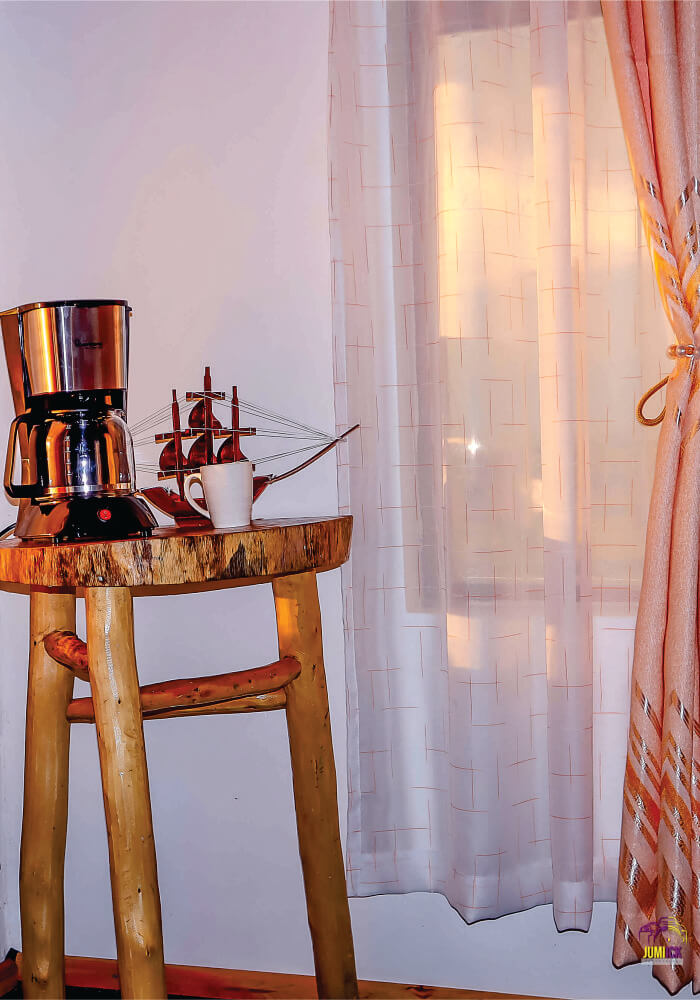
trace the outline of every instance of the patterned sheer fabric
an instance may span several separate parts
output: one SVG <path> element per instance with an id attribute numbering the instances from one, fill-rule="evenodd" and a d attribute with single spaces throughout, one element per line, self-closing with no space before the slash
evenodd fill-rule
<path id="1" fill-rule="evenodd" d="M 698 688 L 698 565 L 700 517 L 700 382 L 692 345 L 698 342 L 700 267 L 697 224 L 700 202 L 699 94 L 700 10 L 696 3 L 603 3 L 616 87 L 642 216 L 663 304 L 678 344 L 684 346 L 668 384 L 665 419 L 662 424 L 649 517 L 645 562 L 635 644 L 627 763 L 625 775 L 617 921 L 614 960 L 619 966 L 640 960 L 649 945 L 678 947 L 678 961 L 654 965 L 654 975 L 673 993 L 692 978 L 695 990 L 700 989 L 700 806 L 697 789 L 700 765 L 700 700 Z"/>
<path id="2" fill-rule="evenodd" d="M 588 928 L 593 900 L 615 898 L 633 634 L 656 435 L 636 425 L 634 413 L 640 390 L 663 373 L 666 326 L 644 242 L 598 3 L 396 3 L 334 3 L 330 41 L 330 199 L 337 419 L 340 425 L 360 419 L 363 427 L 340 456 L 341 503 L 356 516 L 352 560 L 344 575 L 350 736 L 349 890 L 355 895 L 428 889 L 442 892 L 469 922 L 552 901 L 558 928 Z"/>

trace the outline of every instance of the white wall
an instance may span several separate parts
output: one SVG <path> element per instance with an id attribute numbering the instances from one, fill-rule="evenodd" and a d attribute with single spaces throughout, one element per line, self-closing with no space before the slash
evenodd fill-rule
<path id="1" fill-rule="evenodd" d="M 0 125 L 5 153 L 0 158 L 0 305 L 71 296 L 124 296 L 133 306 L 129 416 L 134 420 L 169 401 L 170 387 L 197 388 L 208 360 L 217 385 L 239 384 L 242 395 L 321 428 L 333 429 L 326 166 L 325 160 L 327 11 L 323 4 L 45 4 L 0 5 L 4 57 L 0 61 Z M 308 968 L 310 959 L 297 854 L 283 714 L 151 723 L 147 733 L 168 960 L 217 965 Z M 277 654 L 270 589 L 260 588 L 136 601 L 138 664 L 143 682 L 270 662 Z M 67 949 L 69 953 L 114 955 L 104 824 L 94 732 L 87 726 L 73 731 L 67 886 Z M 27 603 L 24 596 L 0 595 L 0 627 L 6 656 L 2 668 L 2 812 L 4 889 L 8 900 L 3 944 L 19 945 L 16 875 L 20 811 Z M 336 508 L 335 461 L 330 455 L 298 478 L 269 491 L 258 504 L 259 514 L 332 513 Z M 330 668 L 341 707 L 343 663 L 338 581 L 330 574 L 322 580 Z M 0 425 L 7 426 L 12 408 L 4 375 L 0 380 Z"/>
<path id="2" fill-rule="evenodd" d="M 0 308 L 43 297 L 126 296 L 134 307 L 129 410 L 132 421 L 167 401 L 171 387 L 194 388 L 208 360 L 217 383 L 238 382 L 244 395 L 325 429 L 333 427 L 326 178 L 327 8 L 325 2 L 111 4 L 0 3 L 0 135 Z M 165 721 L 146 727 L 168 961 L 310 973 L 312 965 L 297 854 L 283 717 L 278 715 Z M 610 965 L 613 907 L 597 906 L 590 934 L 557 935 L 549 907 L 468 928 L 440 896 L 416 895 L 352 900 L 359 974 L 371 978 L 575 997 L 654 997 L 663 994 L 644 969 L 615 972 Z M 143 681 L 265 662 L 276 655 L 271 597 L 266 587 L 191 596 L 136 600 L 138 662 Z M 115 955 L 95 734 L 90 726 L 73 730 L 66 901 L 68 953 Z M 23 595 L 0 594 L 0 641 L 5 654 L 0 670 L 0 949 L 20 945 L 17 880 L 28 601 Z M 325 641 L 344 822 L 344 693 L 339 581 L 336 573 L 321 578 Z M 331 513 L 336 505 L 334 461 L 330 458 L 262 498 L 260 514 Z M 9 423 L 11 407 L 8 387 L 0 377 L 0 426 Z"/>

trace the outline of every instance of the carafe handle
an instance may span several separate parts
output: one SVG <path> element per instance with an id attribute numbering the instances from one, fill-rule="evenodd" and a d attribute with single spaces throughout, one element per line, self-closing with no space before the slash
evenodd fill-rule
<path id="1" fill-rule="evenodd" d="M 31 414 L 27 411 L 16 417 L 11 423 L 10 428 L 6 461 L 4 479 L 4 486 L 7 494 L 11 499 L 30 498 L 36 494 L 36 484 L 16 484 L 12 482 L 15 458 L 17 434 L 18 429 L 21 423 L 28 423 Z"/>

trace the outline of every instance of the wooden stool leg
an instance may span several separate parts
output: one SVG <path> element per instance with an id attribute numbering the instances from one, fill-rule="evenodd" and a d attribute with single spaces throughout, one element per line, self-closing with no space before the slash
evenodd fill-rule
<path id="1" fill-rule="evenodd" d="M 305 887 L 308 917 L 313 946 L 318 994 L 322 998 L 356 998 L 358 994 L 352 934 L 338 819 L 336 780 L 323 657 L 321 623 L 315 572 L 273 579 L 280 656 L 295 656 L 303 666 L 300 675 L 287 688 L 287 717 L 299 844 Z"/>
<path id="2" fill-rule="evenodd" d="M 75 595 L 32 589 L 30 600 L 30 645 L 25 746 L 24 798 L 20 868 L 20 893 L 23 961 L 23 996 L 30 998 L 62 998 L 64 994 L 64 868 L 68 799 L 69 724 L 65 714 L 73 691 L 73 673 L 50 658 L 44 649 L 42 637 L 54 629 L 75 629 Z"/>
<path id="3" fill-rule="evenodd" d="M 134 645 L 132 596 L 128 588 L 86 588 L 87 639 L 90 674 L 104 796 L 121 996 L 142 1000 L 166 997 L 160 902 L 145 750 Z"/>

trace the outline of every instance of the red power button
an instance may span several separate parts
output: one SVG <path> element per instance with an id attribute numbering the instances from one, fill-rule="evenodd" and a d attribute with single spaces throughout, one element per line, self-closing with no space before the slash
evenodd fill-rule
<path id="1" fill-rule="evenodd" d="M 110 520 L 112 516 L 112 512 L 107 508 L 101 508 L 97 513 L 98 518 L 103 522 L 106 522 Z"/>

